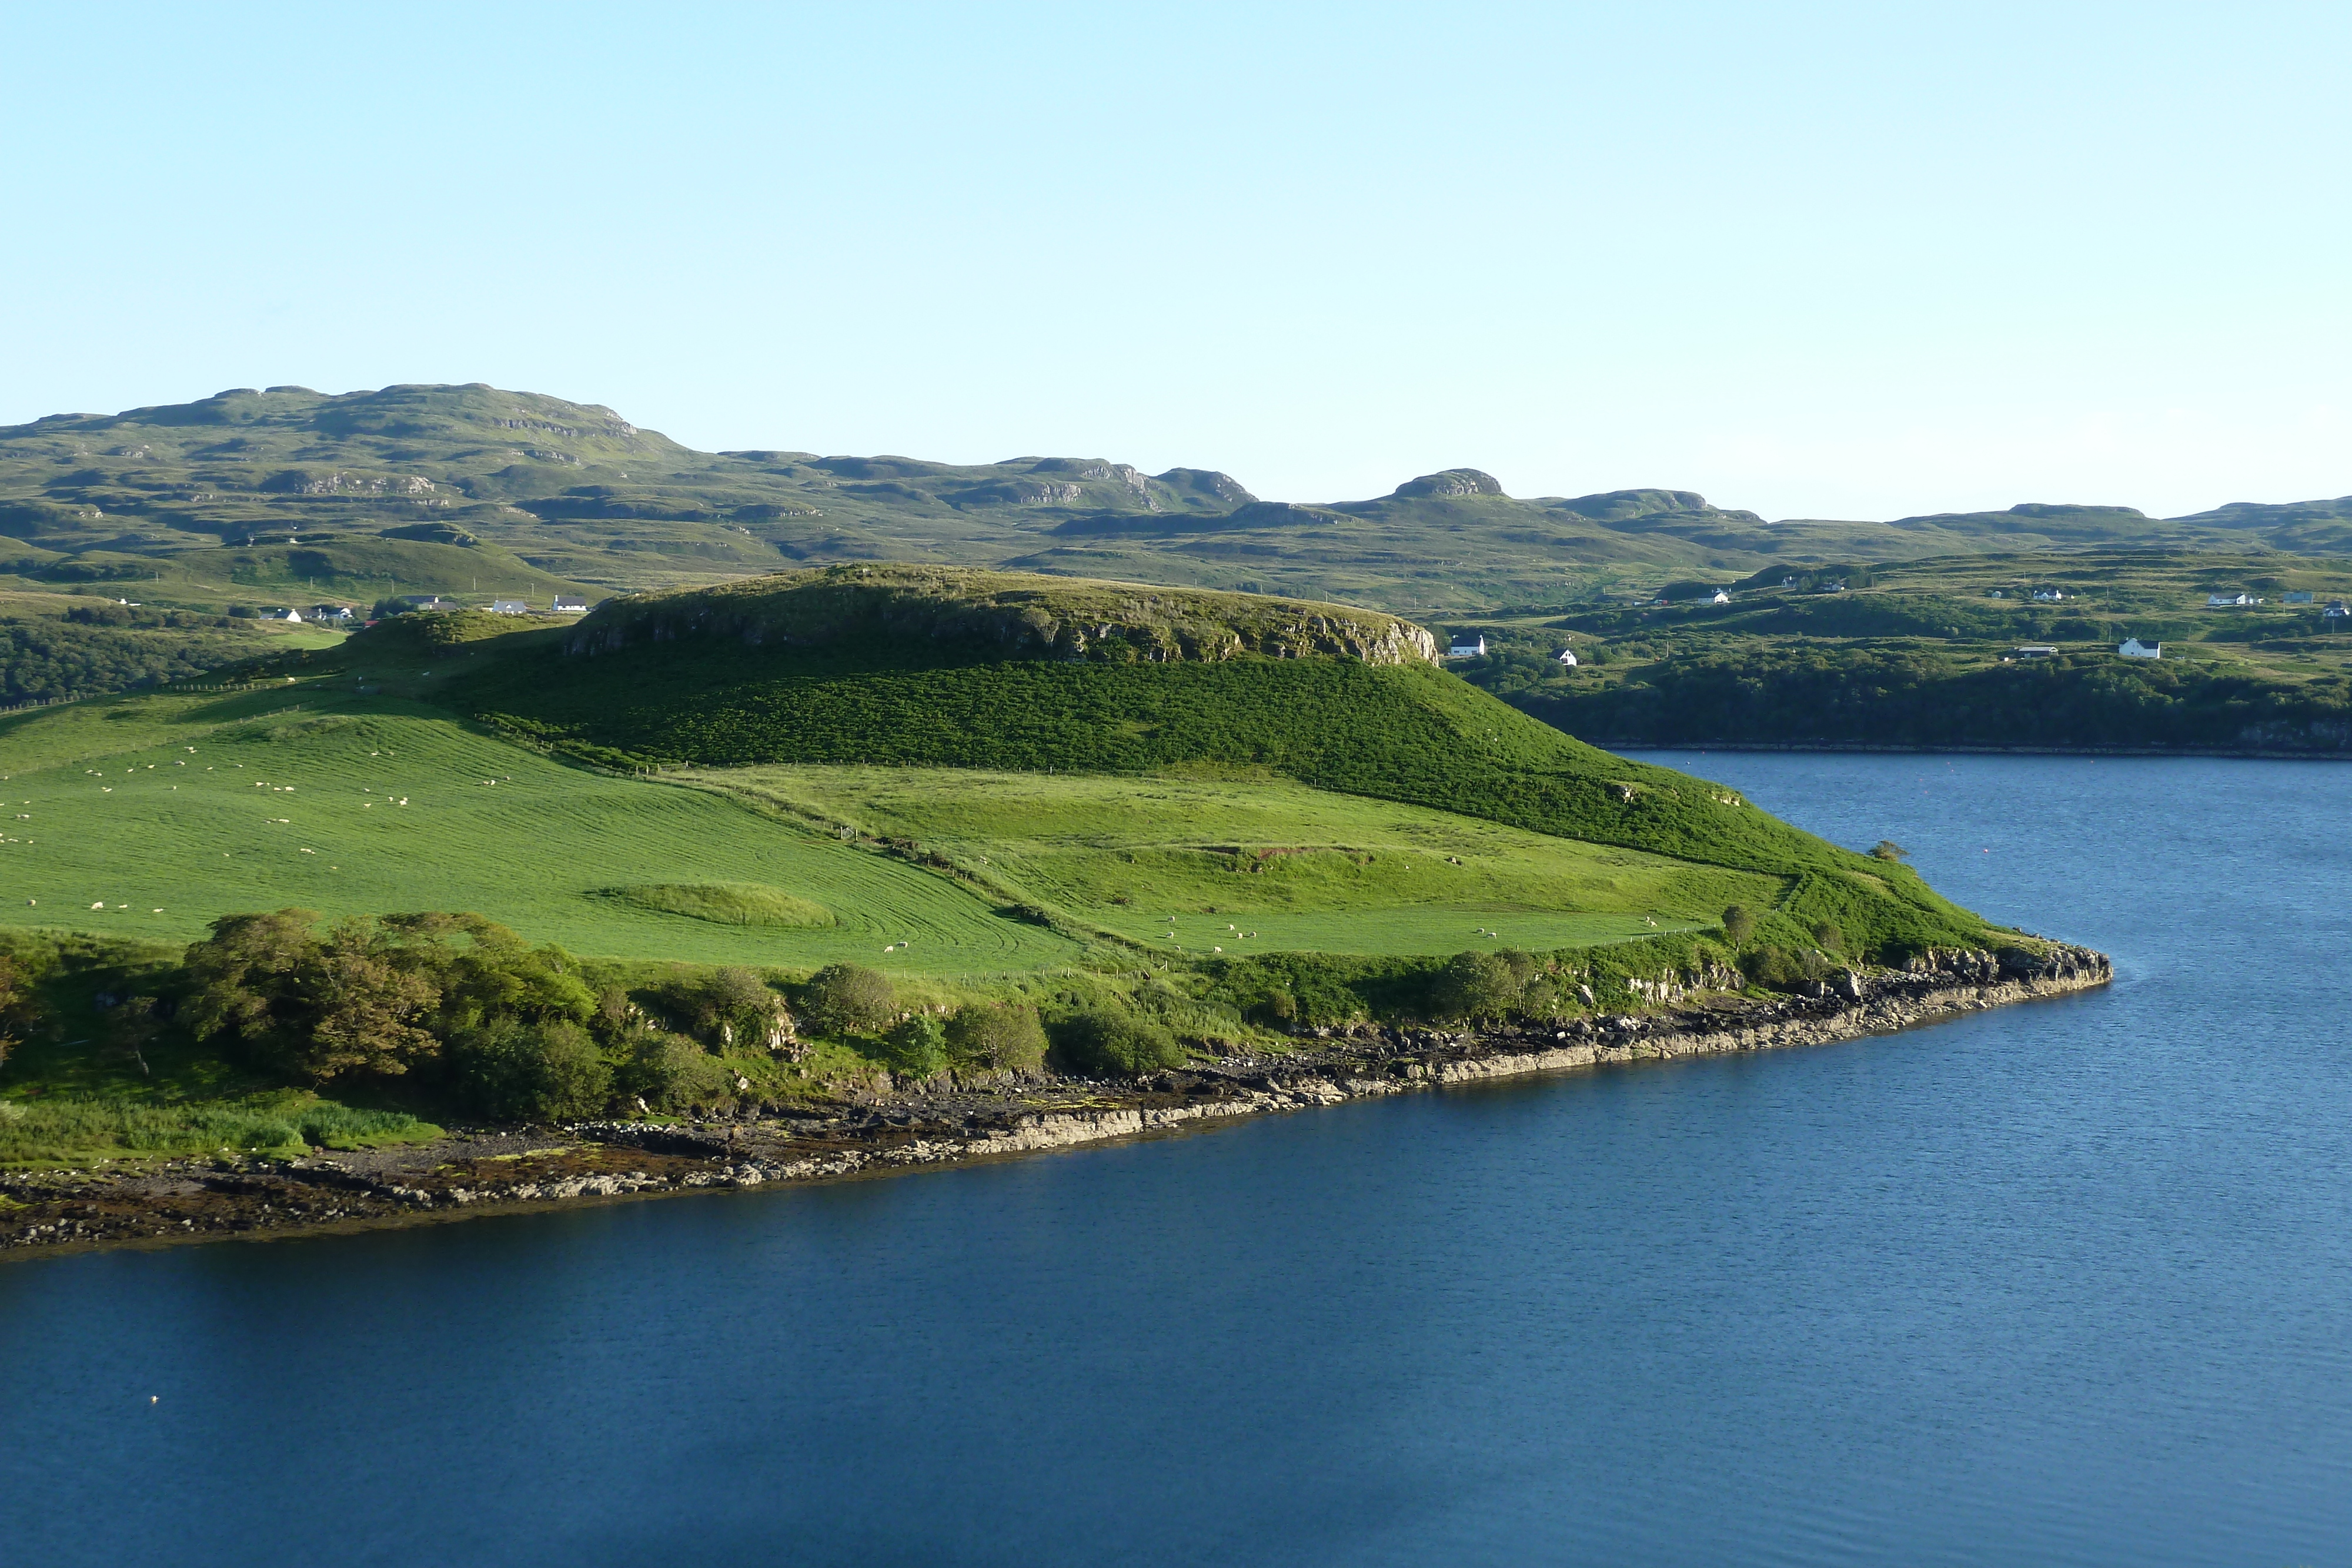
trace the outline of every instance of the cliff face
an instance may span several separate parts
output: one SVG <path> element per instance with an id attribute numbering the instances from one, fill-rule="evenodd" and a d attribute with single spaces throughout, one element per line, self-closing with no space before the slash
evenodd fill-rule
<path id="1" fill-rule="evenodd" d="M 567 654 L 593 657 L 656 643 L 706 638 L 752 646 L 903 648 L 910 643 L 979 649 L 1015 657 L 1095 658 L 1151 662 L 1213 662 L 1245 653 L 1274 657 L 1341 656 L 1378 664 L 1435 662 L 1437 646 L 1428 631 L 1401 618 L 1341 605 L 1264 596 L 1166 589 L 1097 580 L 929 567 L 843 567 L 782 573 L 696 591 L 629 597 L 608 601 L 574 628 L 564 645 Z"/>

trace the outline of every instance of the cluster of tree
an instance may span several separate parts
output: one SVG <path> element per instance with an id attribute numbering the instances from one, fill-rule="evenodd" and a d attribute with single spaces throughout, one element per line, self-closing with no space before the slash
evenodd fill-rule
<path id="1" fill-rule="evenodd" d="M 877 1056 L 902 1076 L 926 1082 L 949 1071 L 1034 1073 L 1045 1065 L 1049 1041 L 1035 1009 L 1008 1002 L 970 1001 L 951 1011 L 902 1008 L 887 976 L 861 966 L 841 964 L 820 969 L 800 990 L 803 1018 L 817 1034 L 868 1041 Z"/>
<path id="2" fill-rule="evenodd" d="M 229 617 L 189 611 L 158 609 L 99 601 L 94 602 L 77 602 L 66 611 L 63 618 L 68 624 L 118 628 L 159 629 L 223 629 L 232 626 Z"/>
<path id="3" fill-rule="evenodd" d="M 529 946 L 506 928 L 475 916 L 432 914 L 341 920 L 321 934 L 312 912 L 291 910 L 225 916 L 185 955 L 178 1020 L 200 1040 L 226 1047 L 254 1067 L 316 1083 L 356 1074 L 383 1077 L 429 1071 L 458 1103 L 483 1116 L 518 1120 L 601 1112 L 616 1092 L 667 1101 L 692 1093 L 702 1051 L 653 1024 L 625 993 L 600 995 L 560 947 Z"/>
<path id="4" fill-rule="evenodd" d="M 253 655 L 258 649 L 255 637 L 220 629 L 228 622 L 213 617 L 162 618 L 145 624 L 104 620 L 105 610 L 123 611 L 117 606 L 78 608 L 63 619 L 0 619 L 0 702 L 58 701 L 121 691 L 142 685 L 188 678 Z"/>
<path id="5" fill-rule="evenodd" d="M 833 965 L 787 994 L 749 968 L 724 967 L 686 975 L 636 990 L 605 980 L 555 946 L 530 946 L 509 929 L 473 915 L 428 914 L 346 918 L 322 929 L 314 913 L 293 909 L 226 916 L 183 959 L 175 1020 L 199 1040 L 227 1048 L 250 1065 L 302 1082 L 419 1073 L 434 1095 L 485 1118 L 513 1121 L 575 1117 L 642 1103 L 656 1109 L 701 1103 L 728 1093 L 727 1055 L 806 1057 L 807 1033 L 848 1041 L 918 1081 L 952 1071 L 1035 1072 L 1048 1043 L 1034 1009 L 979 1001 L 945 1014 L 901 1006 L 887 977 L 860 966 Z"/>
<path id="6" fill-rule="evenodd" d="M 1131 995 L 1064 993 L 1045 1015 L 1024 1003 L 978 999 L 952 1008 L 907 1003 L 887 976 L 857 965 L 833 965 L 795 985 L 740 967 L 682 971 L 637 987 L 474 915 L 423 914 L 322 922 L 301 909 L 223 916 L 176 964 L 121 972 L 142 994 L 97 996 L 97 1020 L 66 1030 L 47 980 L 66 970 L 58 955 L 0 949 L 0 1065 L 22 1037 L 90 1034 L 100 1051 L 145 1069 L 149 1051 L 188 1036 L 259 1073 L 306 1085 L 403 1081 L 416 1103 L 501 1122 L 530 1122 L 713 1104 L 749 1092 L 753 1059 L 806 1060 L 818 1039 L 919 1084 L 1055 1071 L 1087 1078 L 1126 1078 L 1185 1062 L 1186 1006 L 1284 1030 L 1371 1021 L 1412 1024 L 1549 1023 L 1571 1016 L 1648 1007 L 1692 988 L 1807 988 L 1886 946 L 1876 908 L 1840 903 L 1844 879 L 1805 876 L 1769 909 L 1727 908 L 1718 929 L 1542 956 L 1507 948 L 1438 957 L 1291 954 L 1212 962 L 1179 987 L 1157 977 Z M 77 967 L 111 990 L 121 984 L 100 959 L 85 954 Z M 1873 852 L 1900 879 L 1901 848 L 1884 841 Z"/>

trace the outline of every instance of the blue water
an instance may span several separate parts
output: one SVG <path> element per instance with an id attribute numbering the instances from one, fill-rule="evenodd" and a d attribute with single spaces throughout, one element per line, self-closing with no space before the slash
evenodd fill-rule
<path id="1" fill-rule="evenodd" d="M 2000 919 L 2103 946 L 2119 961 L 2114 988 L 1892 1037 L 1750 1059 L 1642 1067 L 1316 1111 L 1189 1137 L 814 1189 L 719 1196 L 339 1238 L 83 1256 L 0 1267 L 0 1557 L 13 1563 L 1251 1563 L 2323 1564 L 2352 1562 L 2352 1051 L 2343 1022 L 2352 934 L 2352 767 L 2214 760 L 1743 756 L 1669 756 L 1842 842 L 1897 839 L 1937 886 Z"/>

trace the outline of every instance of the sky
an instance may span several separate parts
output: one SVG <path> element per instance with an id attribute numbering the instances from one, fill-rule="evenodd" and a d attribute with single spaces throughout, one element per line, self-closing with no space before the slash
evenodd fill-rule
<path id="1" fill-rule="evenodd" d="M 0 16 L 0 423 L 194 399 L 228 387 L 482 382 L 604 405 L 695 447 L 898 453 L 965 463 L 1037 454 L 1223 469 L 1269 499 L 1359 499 L 1442 467 L 1482 467 L 1523 497 L 1669 485 L 1771 517 L 1877 517 L 2039 501 L 2123 503 L 2159 515 L 2352 492 L 2352 5 L 1859 5 L 621 6 L 16 5 Z"/>

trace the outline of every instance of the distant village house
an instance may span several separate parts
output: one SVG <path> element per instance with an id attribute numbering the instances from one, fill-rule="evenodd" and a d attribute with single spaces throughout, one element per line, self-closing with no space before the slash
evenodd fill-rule
<path id="1" fill-rule="evenodd" d="M 2029 645 L 2014 648 L 2012 656 L 2017 659 L 2032 660 L 2055 657 L 2059 651 L 2056 647 L 2046 645 Z"/>
<path id="2" fill-rule="evenodd" d="M 583 596 L 557 594 L 554 599 L 551 607 L 554 613 L 584 613 L 588 607 Z"/>
<path id="3" fill-rule="evenodd" d="M 349 605 L 328 603 L 322 603 L 312 606 L 309 616 L 312 622 L 343 622 L 354 620 L 356 613 L 354 607 Z"/>
<path id="4" fill-rule="evenodd" d="M 2064 591 L 2057 588 L 2035 591 L 2033 598 L 2037 601 L 2049 602 L 2063 601 L 2066 597 Z"/>
<path id="5" fill-rule="evenodd" d="M 530 608 L 527 601 L 516 599 L 494 599 L 490 608 L 492 613 L 506 615 L 520 615 L 529 613 Z"/>
<path id="6" fill-rule="evenodd" d="M 1564 667 L 1578 667 L 1579 660 L 1571 648 L 1564 648 L 1558 656 L 1558 663 Z"/>
<path id="7" fill-rule="evenodd" d="M 2120 644 L 2118 651 L 2120 655 L 2126 658 L 2161 659 L 2161 641 L 2144 643 L 2136 638 L 2128 638 Z"/>
<path id="8" fill-rule="evenodd" d="M 1456 634 L 1452 641 L 1448 656 L 1457 658 L 1486 656 L 1487 650 L 1486 641 L 1481 634 L 1465 640 L 1462 634 Z"/>
<path id="9" fill-rule="evenodd" d="M 431 612 L 454 612 L 461 607 L 457 601 L 435 594 L 405 596 L 404 601 L 414 610 Z"/>
<path id="10" fill-rule="evenodd" d="M 2309 604 L 2315 602 L 2315 594 L 2309 591 L 2297 591 L 2283 593 L 2281 603 L 2290 605 Z"/>
<path id="11" fill-rule="evenodd" d="M 2352 609 L 2348 609 L 2344 601 L 2331 601 L 2322 612 L 2323 618 L 2335 619 L 2341 619 L 2352 614 Z"/>
<path id="12" fill-rule="evenodd" d="M 2216 592 L 2208 595 L 2207 607 L 2215 608 L 2250 607 L 2261 601 L 2243 592 L 2232 594 Z"/>

